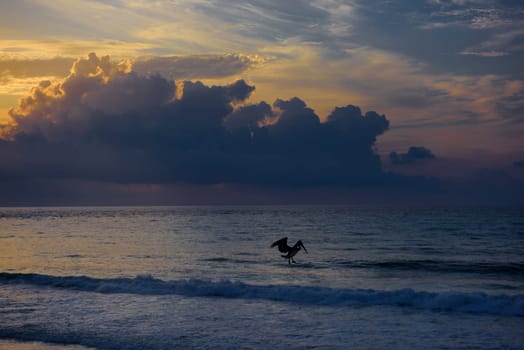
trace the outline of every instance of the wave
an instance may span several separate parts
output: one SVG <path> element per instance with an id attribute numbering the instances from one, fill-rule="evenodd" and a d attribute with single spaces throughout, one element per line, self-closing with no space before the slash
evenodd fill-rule
<path id="1" fill-rule="evenodd" d="M 83 276 L 54 276 L 39 274 L 7 273 L 0 273 L 0 284 L 23 284 L 72 290 L 101 293 L 121 293 L 151 295 L 179 295 L 191 297 L 212 297 L 258 299 L 311 305 L 334 306 L 374 306 L 383 305 L 422 308 L 420 309 L 481 313 L 501 315 L 524 316 L 524 295 L 489 295 L 484 293 L 436 292 L 415 291 L 409 288 L 399 290 L 385 291 L 366 289 L 350 289 L 313 286 L 277 285 L 255 285 L 226 280 L 220 281 L 213 281 L 196 279 L 167 281 L 156 279 L 150 276 L 138 276 L 134 278 L 122 278 L 102 279 Z"/>
<path id="2" fill-rule="evenodd" d="M 404 270 L 422 270 L 432 272 L 455 273 L 493 274 L 519 275 L 524 277 L 524 263 L 510 263 L 488 262 L 470 262 L 433 260 L 427 259 L 425 260 L 401 260 L 379 261 L 337 261 L 334 265 L 340 265 L 351 268 L 370 268 L 381 269 Z"/>

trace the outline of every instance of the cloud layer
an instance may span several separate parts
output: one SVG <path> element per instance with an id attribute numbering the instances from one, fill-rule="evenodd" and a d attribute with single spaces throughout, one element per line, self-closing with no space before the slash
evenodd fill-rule
<path id="1" fill-rule="evenodd" d="M 222 55 L 199 55 L 177 56 L 162 56 L 140 57 L 135 60 L 132 65 L 133 71 L 142 74 L 159 74 L 166 78 L 177 79 L 190 79 L 219 78 L 226 77 L 241 73 L 251 67 L 264 62 L 263 58 L 257 55 L 226 54 Z"/>
<path id="2" fill-rule="evenodd" d="M 0 59 L 0 80 L 4 78 L 13 77 L 22 78 L 44 76 L 57 76 L 62 77 L 67 75 L 71 66 L 75 60 L 73 58 L 65 57 L 54 57 L 56 58 L 42 59 Z"/>
<path id="3" fill-rule="evenodd" d="M 248 98 L 255 88 L 242 80 L 223 86 L 207 86 L 199 82 L 186 81 L 180 84 L 156 75 L 143 75 L 130 71 L 129 67 L 112 62 L 108 56 L 99 57 L 91 53 L 88 58 L 75 61 L 69 76 L 59 83 L 43 81 L 10 112 L 11 122 L 2 128 L 3 138 L 0 142 L 0 177 L 5 179 L 24 178 L 73 179 L 119 183 L 158 183 L 217 184 L 224 183 L 285 186 L 357 186 L 389 182 L 381 167 L 380 160 L 373 148 L 377 137 L 390 127 L 385 116 L 372 112 L 363 113 L 356 106 L 336 107 L 324 122 L 299 97 L 286 100 L 278 99 L 271 105 L 265 102 L 249 103 Z"/>

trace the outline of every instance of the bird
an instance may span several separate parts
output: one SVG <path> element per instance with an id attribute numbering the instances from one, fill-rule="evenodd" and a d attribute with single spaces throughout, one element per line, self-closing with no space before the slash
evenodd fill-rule
<path id="1" fill-rule="evenodd" d="M 270 247 L 272 248 L 276 246 L 278 246 L 278 250 L 282 253 L 287 253 L 287 255 L 280 255 L 284 258 L 288 259 L 288 263 L 291 264 L 291 262 L 296 263 L 293 258 L 299 251 L 300 251 L 302 247 L 307 254 L 307 250 L 303 244 L 301 240 L 297 241 L 293 247 L 289 246 L 287 243 L 288 238 L 284 237 L 272 243 Z"/>

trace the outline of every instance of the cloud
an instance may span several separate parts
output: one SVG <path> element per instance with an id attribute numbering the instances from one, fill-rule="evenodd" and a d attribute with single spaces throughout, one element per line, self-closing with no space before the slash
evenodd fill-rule
<path id="1" fill-rule="evenodd" d="M 402 153 L 398 154 L 397 152 L 391 152 L 389 156 L 390 160 L 393 165 L 403 165 L 412 164 L 420 160 L 430 160 L 436 158 L 434 154 L 428 149 L 424 147 L 411 146 L 406 153 Z"/>
<path id="2" fill-rule="evenodd" d="M 284 193 L 285 201 L 301 200 L 345 203 L 349 197 L 365 200 L 415 196 L 423 201 L 432 196 L 446 196 L 457 193 L 466 198 L 478 188 L 472 185 L 465 191 L 454 191 L 438 180 L 408 174 L 411 167 L 393 167 L 397 174 L 384 171 L 377 150 L 377 139 L 391 128 L 388 118 L 374 111 L 364 112 L 353 104 L 335 108 L 323 119 L 300 97 L 276 98 L 273 103 L 251 100 L 255 87 L 243 80 L 221 85 L 207 85 L 198 81 L 174 81 L 155 74 L 140 74 L 127 65 L 112 61 L 108 56 L 91 55 L 74 63 L 67 77 L 59 81 L 42 81 L 11 110 L 9 122 L 0 127 L 0 183 L 4 204 L 60 204 L 69 203 L 118 204 L 221 203 L 220 196 L 229 198 L 233 202 L 270 202 Z M 434 154 L 425 147 L 412 147 L 406 152 L 395 156 L 399 165 L 433 159 Z M 510 85 L 501 82 L 500 88 L 517 95 L 522 87 L 516 82 Z M 503 184 L 507 177 L 489 177 L 481 184 L 497 181 Z M 506 185 L 504 190 L 515 198 Z M 445 186 L 449 192 L 437 190 Z"/>
<path id="3" fill-rule="evenodd" d="M 75 40 L 41 40 L 32 39 L 24 40 L 12 40 L 0 39 L 0 56 L 5 60 L 34 60 L 51 61 L 61 58 L 66 59 L 71 57 L 75 60 L 96 47 L 98 54 L 106 55 L 109 54 L 115 59 L 120 59 L 139 56 L 152 52 L 156 47 L 150 43 L 114 39 L 108 40 L 94 40 L 82 39 L 81 36 Z M 74 12 L 79 12 L 77 8 Z M 70 69 L 71 63 L 68 67 Z"/>
<path id="4" fill-rule="evenodd" d="M 166 78 L 177 79 L 191 79 L 220 78 L 235 75 L 243 72 L 249 68 L 263 63 L 264 59 L 257 55 L 227 54 L 222 55 L 196 55 L 180 56 L 140 57 L 135 60 L 132 65 L 133 71 L 142 74 L 159 74 Z"/>
<path id="5" fill-rule="evenodd" d="M 64 77 L 68 75 L 70 69 L 75 59 L 68 57 L 53 57 L 55 58 L 41 59 L 0 59 L 0 85 L 2 80 L 8 77 L 23 78 L 46 76 Z"/>
<path id="6" fill-rule="evenodd" d="M 267 42 L 271 42 L 292 37 L 299 37 L 307 41 L 316 39 L 320 35 L 328 37 L 325 32 L 319 33 L 320 28 L 325 29 L 324 26 L 330 22 L 331 16 L 326 7 L 320 1 L 316 2 L 298 0 L 292 3 L 272 0 L 268 1 L 258 1 L 233 5 L 226 1 L 204 2 L 194 6 L 195 11 L 205 15 L 210 18 L 220 19 L 225 22 L 232 24 L 231 31 L 236 32 L 242 31 L 243 35 L 255 40 L 263 40 Z M 336 8 L 343 8 L 339 4 Z"/>
<path id="7" fill-rule="evenodd" d="M 65 53 L 72 48 L 67 49 L 63 43 L 25 42 L 25 45 L 36 45 L 36 47 L 29 48 L 19 43 L 15 44 L 10 42 L 2 41 L 10 47 L 3 47 L 0 39 L 0 94 L 18 95 L 23 96 L 42 80 L 52 80 L 62 79 L 69 74 L 72 64 L 76 61 L 78 56 L 73 52 Z M 256 54 L 251 55 L 241 54 L 220 54 L 164 56 L 141 56 L 136 54 L 140 52 L 138 44 L 135 52 L 119 53 L 117 60 L 137 73 L 143 75 L 157 74 L 169 79 L 178 80 L 193 80 L 197 79 L 216 80 L 239 75 L 253 68 L 260 67 L 271 60 Z M 78 42 L 70 47 L 79 47 L 84 51 L 80 56 L 84 55 L 87 45 L 93 47 L 94 43 L 84 42 Z M 115 48 L 114 52 L 118 52 L 119 43 L 96 43 L 103 53 L 105 44 Z M 57 56 L 43 56 L 39 54 L 40 50 L 46 52 L 56 50 Z"/>
<path id="8" fill-rule="evenodd" d="M 519 168 L 524 168 L 524 161 L 517 161 L 513 163 L 513 166 Z"/>
<path id="9" fill-rule="evenodd" d="M 399 1 L 376 1 L 360 2 L 354 11 L 359 25 L 354 25 L 348 43 L 349 48 L 357 46 L 383 50 L 392 53 L 400 54 L 424 64 L 424 71 L 429 73 L 463 75 L 484 75 L 491 74 L 504 75 L 522 79 L 522 75 L 517 67 L 522 58 L 523 38 L 520 33 L 523 25 L 522 18 L 524 7 L 518 1 L 430 1 L 417 1 L 397 0 Z"/>
<path id="10" fill-rule="evenodd" d="M 490 38 L 473 47 L 468 48 L 461 52 L 460 53 L 464 55 L 474 55 L 486 57 L 499 57 L 507 55 L 512 52 L 524 50 L 524 31 L 521 26 L 524 25 L 524 21 L 519 21 L 516 28 L 511 30 L 506 30 L 500 33 L 495 34 Z"/>
<path id="11" fill-rule="evenodd" d="M 0 143 L 0 179 L 35 178 L 81 180 L 113 183 L 154 184 L 218 184 L 225 183 L 270 186 L 348 186 L 381 185 L 395 180 L 382 171 L 379 157 L 373 148 L 378 136 L 388 130 L 389 122 L 386 117 L 375 112 L 362 113 L 359 108 L 351 105 L 335 108 L 324 122 L 299 98 L 277 99 L 272 106 L 265 102 L 251 103 L 247 100 L 255 88 L 242 80 L 224 86 L 207 86 L 200 82 L 185 81 L 177 83 L 157 75 L 140 75 L 128 66 L 112 62 L 108 56 L 91 55 L 75 62 L 68 77 L 59 82 L 43 81 L 10 112 L 11 122 L 2 128 L 3 139 Z"/>
<path id="12" fill-rule="evenodd" d="M 74 58 L 60 56 L 49 58 L 38 58 L 30 59 L 17 57 L 13 58 L 9 56 L 0 56 L 0 94 L 13 95 L 23 95 L 41 80 L 45 80 L 63 78 L 67 76 L 72 65 L 75 60 Z"/>
<path id="13" fill-rule="evenodd" d="M 242 129 L 253 130 L 267 122 L 269 122 L 276 117 L 275 113 L 267 102 L 259 102 L 261 103 L 244 106 L 237 109 L 224 118 L 224 126 L 228 129 L 234 132 Z"/>

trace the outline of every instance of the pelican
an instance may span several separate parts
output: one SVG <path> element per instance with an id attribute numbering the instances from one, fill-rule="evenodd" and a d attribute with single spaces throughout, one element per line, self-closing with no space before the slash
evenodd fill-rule
<path id="1" fill-rule="evenodd" d="M 302 247 L 307 254 L 307 250 L 303 244 L 301 240 L 297 241 L 293 247 L 289 246 L 287 243 L 287 237 L 285 237 L 281 239 L 276 241 L 271 244 L 271 248 L 278 246 L 278 250 L 282 253 L 287 253 L 287 255 L 280 255 L 284 258 L 288 259 L 288 263 L 291 264 L 291 262 L 296 263 L 293 258 L 299 251 L 300 251 Z"/>

